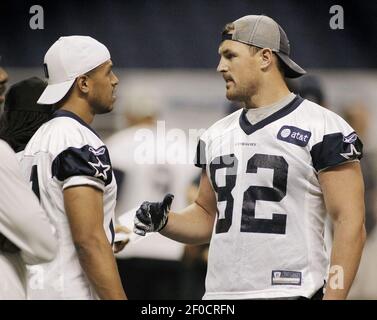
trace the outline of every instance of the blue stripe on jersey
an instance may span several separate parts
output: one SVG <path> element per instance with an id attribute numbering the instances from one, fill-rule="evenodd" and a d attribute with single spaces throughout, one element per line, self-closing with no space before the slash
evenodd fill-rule
<path id="1" fill-rule="evenodd" d="M 91 131 L 98 137 L 100 137 L 99 136 L 96 131 L 92 128 L 84 121 L 77 115 L 69 111 L 65 110 L 58 110 L 53 113 L 52 118 L 64 117 L 68 117 L 73 119 L 79 122 L 79 123 L 87 128 Z"/>
<path id="2" fill-rule="evenodd" d="M 314 168 L 318 171 L 322 170 L 322 169 L 334 166 L 350 160 L 361 159 L 362 155 L 363 145 L 361 141 L 354 132 L 346 137 L 341 133 L 335 133 L 324 135 L 323 140 L 313 146 L 310 152 L 312 159 Z"/>
<path id="3" fill-rule="evenodd" d="M 79 148 L 70 147 L 60 153 L 52 162 L 52 176 L 57 178 L 58 180 L 63 181 L 69 177 L 78 176 L 89 176 L 97 178 L 104 182 L 105 186 L 111 183 L 112 179 L 112 169 L 109 154 L 106 146 L 101 146 L 100 148 L 96 149 L 88 145 Z"/>
<path id="4" fill-rule="evenodd" d="M 114 224 L 113 226 L 113 221 L 111 218 L 110 222 L 109 227 L 111 234 L 111 245 L 115 244 L 114 243 L 115 235 Z"/>

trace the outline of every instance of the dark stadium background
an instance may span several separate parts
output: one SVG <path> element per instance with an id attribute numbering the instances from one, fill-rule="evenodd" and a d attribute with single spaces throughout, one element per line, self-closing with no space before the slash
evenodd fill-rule
<path id="1" fill-rule="evenodd" d="M 197 0 L 183 1 L 161 0 L 137 0 L 115 1 L 103 0 L 81 1 L 37 1 L 1 0 L 0 5 L 1 18 L 0 25 L 0 49 L 4 65 L 18 67 L 40 66 L 40 57 L 59 35 L 83 34 L 90 35 L 111 46 L 113 59 L 118 67 L 135 68 L 213 68 L 217 62 L 217 49 L 220 31 L 224 24 L 246 14 L 265 14 L 274 17 L 284 28 L 289 36 L 295 59 L 308 68 L 377 68 L 376 54 L 377 50 L 377 2 L 364 0 L 358 1 L 344 1 L 326 0 L 312 1 L 290 0 Z M 29 25 L 29 8 L 35 4 L 43 5 L 45 17 L 45 30 L 30 30 Z M 329 26 L 330 13 L 329 8 L 336 4 L 344 6 L 345 26 L 344 30 L 331 30 Z"/>

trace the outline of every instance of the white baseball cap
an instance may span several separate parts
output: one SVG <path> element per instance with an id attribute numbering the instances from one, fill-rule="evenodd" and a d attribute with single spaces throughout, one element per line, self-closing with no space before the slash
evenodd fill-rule
<path id="1" fill-rule="evenodd" d="M 44 65 L 46 77 L 48 81 L 48 85 L 37 102 L 39 104 L 53 104 L 59 102 L 67 93 L 72 86 L 77 77 L 86 73 L 110 59 L 110 54 L 106 46 L 94 39 L 88 36 L 68 36 L 64 37 L 60 37 L 49 49 L 45 55 L 44 60 Z"/>

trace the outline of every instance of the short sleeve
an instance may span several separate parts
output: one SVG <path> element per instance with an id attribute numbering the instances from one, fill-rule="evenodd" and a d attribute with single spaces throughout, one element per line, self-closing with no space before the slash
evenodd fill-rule
<path id="1" fill-rule="evenodd" d="M 310 152 L 311 154 L 313 165 L 317 172 L 346 162 L 358 160 L 362 158 L 363 152 L 363 144 L 355 131 L 340 117 L 334 114 L 329 114 L 325 120 L 324 130 L 318 142 L 314 144 Z"/>
<path id="2" fill-rule="evenodd" d="M 103 190 L 105 186 L 111 183 L 112 179 L 112 169 L 109 154 L 106 145 L 96 149 L 89 145 L 85 145 L 81 148 L 69 147 L 56 156 L 52 163 L 52 176 L 64 183 L 63 184 L 63 189 L 73 186 L 84 185 L 91 185 L 100 189 Z"/>

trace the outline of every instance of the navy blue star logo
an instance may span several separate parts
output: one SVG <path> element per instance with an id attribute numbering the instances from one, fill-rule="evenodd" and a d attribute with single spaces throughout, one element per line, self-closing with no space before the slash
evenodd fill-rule
<path id="1" fill-rule="evenodd" d="M 350 146 L 350 152 L 345 153 L 341 153 L 339 154 L 348 160 L 349 159 L 354 159 L 355 154 L 356 156 L 360 156 L 361 154 L 361 152 L 358 152 L 356 148 L 352 143 Z"/>

